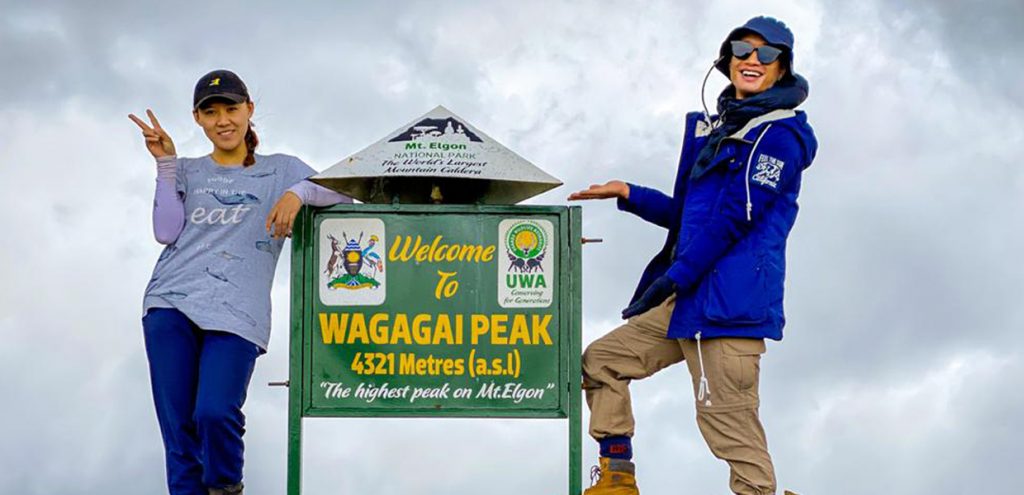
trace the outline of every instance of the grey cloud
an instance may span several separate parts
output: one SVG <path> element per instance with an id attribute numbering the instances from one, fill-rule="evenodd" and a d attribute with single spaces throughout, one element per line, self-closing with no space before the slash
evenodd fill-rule
<path id="1" fill-rule="evenodd" d="M 947 71 L 985 94 L 983 104 L 993 105 L 998 98 L 1002 103 L 1020 107 L 1020 101 L 1015 95 L 1015 84 L 1012 75 L 1020 71 L 1020 53 L 1024 46 L 1024 41 L 1018 36 L 1020 19 L 1024 19 L 1024 4 L 1014 0 L 997 0 L 981 2 L 967 2 L 952 0 L 927 1 L 919 0 L 896 0 L 889 2 L 878 1 L 857 5 L 846 2 L 823 2 L 832 19 L 858 17 L 868 10 L 876 14 L 870 23 L 862 25 L 864 29 L 885 31 L 894 50 L 893 57 L 903 63 L 931 63 L 936 52 L 947 56 L 950 66 L 936 69 L 935 76 Z M 838 41 L 842 41 L 842 35 L 831 29 L 843 25 L 839 22 L 822 25 L 824 36 L 840 35 Z M 834 56 L 844 56 L 841 50 L 830 53 Z M 923 45 L 914 42 L 926 41 Z"/>
<path id="2" fill-rule="evenodd" d="M 1024 3 L 1012 0 L 987 1 L 983 3 L 948 0 L 930 2 L 906 0 L 905 5 L 911 10 L 930 13 L 932 16 L 921 16 L 931 21 L 928 26 L 936 32 L 936 38 L 950 54 L 953 64 L 952 70 L 958 72 L 965 80 L 983 85 L 986 90 L 998 92 L 1009 100 L 1020 100 L 1015 97 L 1014 82 L 1009 76 L 1020 71 L 1021 52 L 1024 48 L 1024 42 L 1019 35 L 1019 25 L 1024 16 Z"/>

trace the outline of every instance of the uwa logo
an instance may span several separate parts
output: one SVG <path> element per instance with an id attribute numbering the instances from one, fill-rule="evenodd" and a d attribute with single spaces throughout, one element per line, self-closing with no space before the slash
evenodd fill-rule
<path id="1" fill-rule="evenodd" d="M 552 281 L 554 263 L 553 254 L 556 250 L 550 245 L 553 234 L 552 222 L 545 220 L 518 220 L 508 219 L 501 222 L 499 226 L 499 236 L 502 255 L 499 259 L 507 259 L 507 264 L 503 261 L 499 263 L 499 304 L 503 307 L 548 307 L 553 299 Z"/>

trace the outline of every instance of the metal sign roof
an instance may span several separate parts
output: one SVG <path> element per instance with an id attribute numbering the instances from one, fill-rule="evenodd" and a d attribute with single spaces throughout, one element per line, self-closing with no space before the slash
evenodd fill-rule
<path id="1" fill-rule="evenodd" d="M 438 106 L 426 114 L 397 129 L 379 141 L 337 163 L 310 180 L 366 203 L 459 203 L 514 204 L 561 185 L 560 181 L 494 140 L 442 106 Z"/>

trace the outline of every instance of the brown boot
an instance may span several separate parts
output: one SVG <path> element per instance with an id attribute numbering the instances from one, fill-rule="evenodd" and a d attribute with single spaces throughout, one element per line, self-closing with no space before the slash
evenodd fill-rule
<path id="1" fill-rule="evenodd" d="M 591 473 L 592 483 L 594 479 L 599 478 L 591 487 L 585 490 L 584 495 L 640 495 L 635 478 L 635 466 L 631 461 L 620 459 L 601 457 L 599 461 L 601 466 L 593 468 Z"/>

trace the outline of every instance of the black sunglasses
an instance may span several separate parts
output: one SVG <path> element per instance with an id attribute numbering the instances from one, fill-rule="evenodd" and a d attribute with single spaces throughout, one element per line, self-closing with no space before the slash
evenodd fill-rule
<path id="1" fill-rule="evenodd" d="M 767 45 L 763 45 L 759 47 L 754 47 L 750 42 L 738 41 L 731 41 L 731 45 L 732 55 L 740 60 L 744 60 L 753 52 L 757 51 L 757 58 L 760 63 L 766 65 L 775 62 L 783 52 L 783 50 Z"/>

